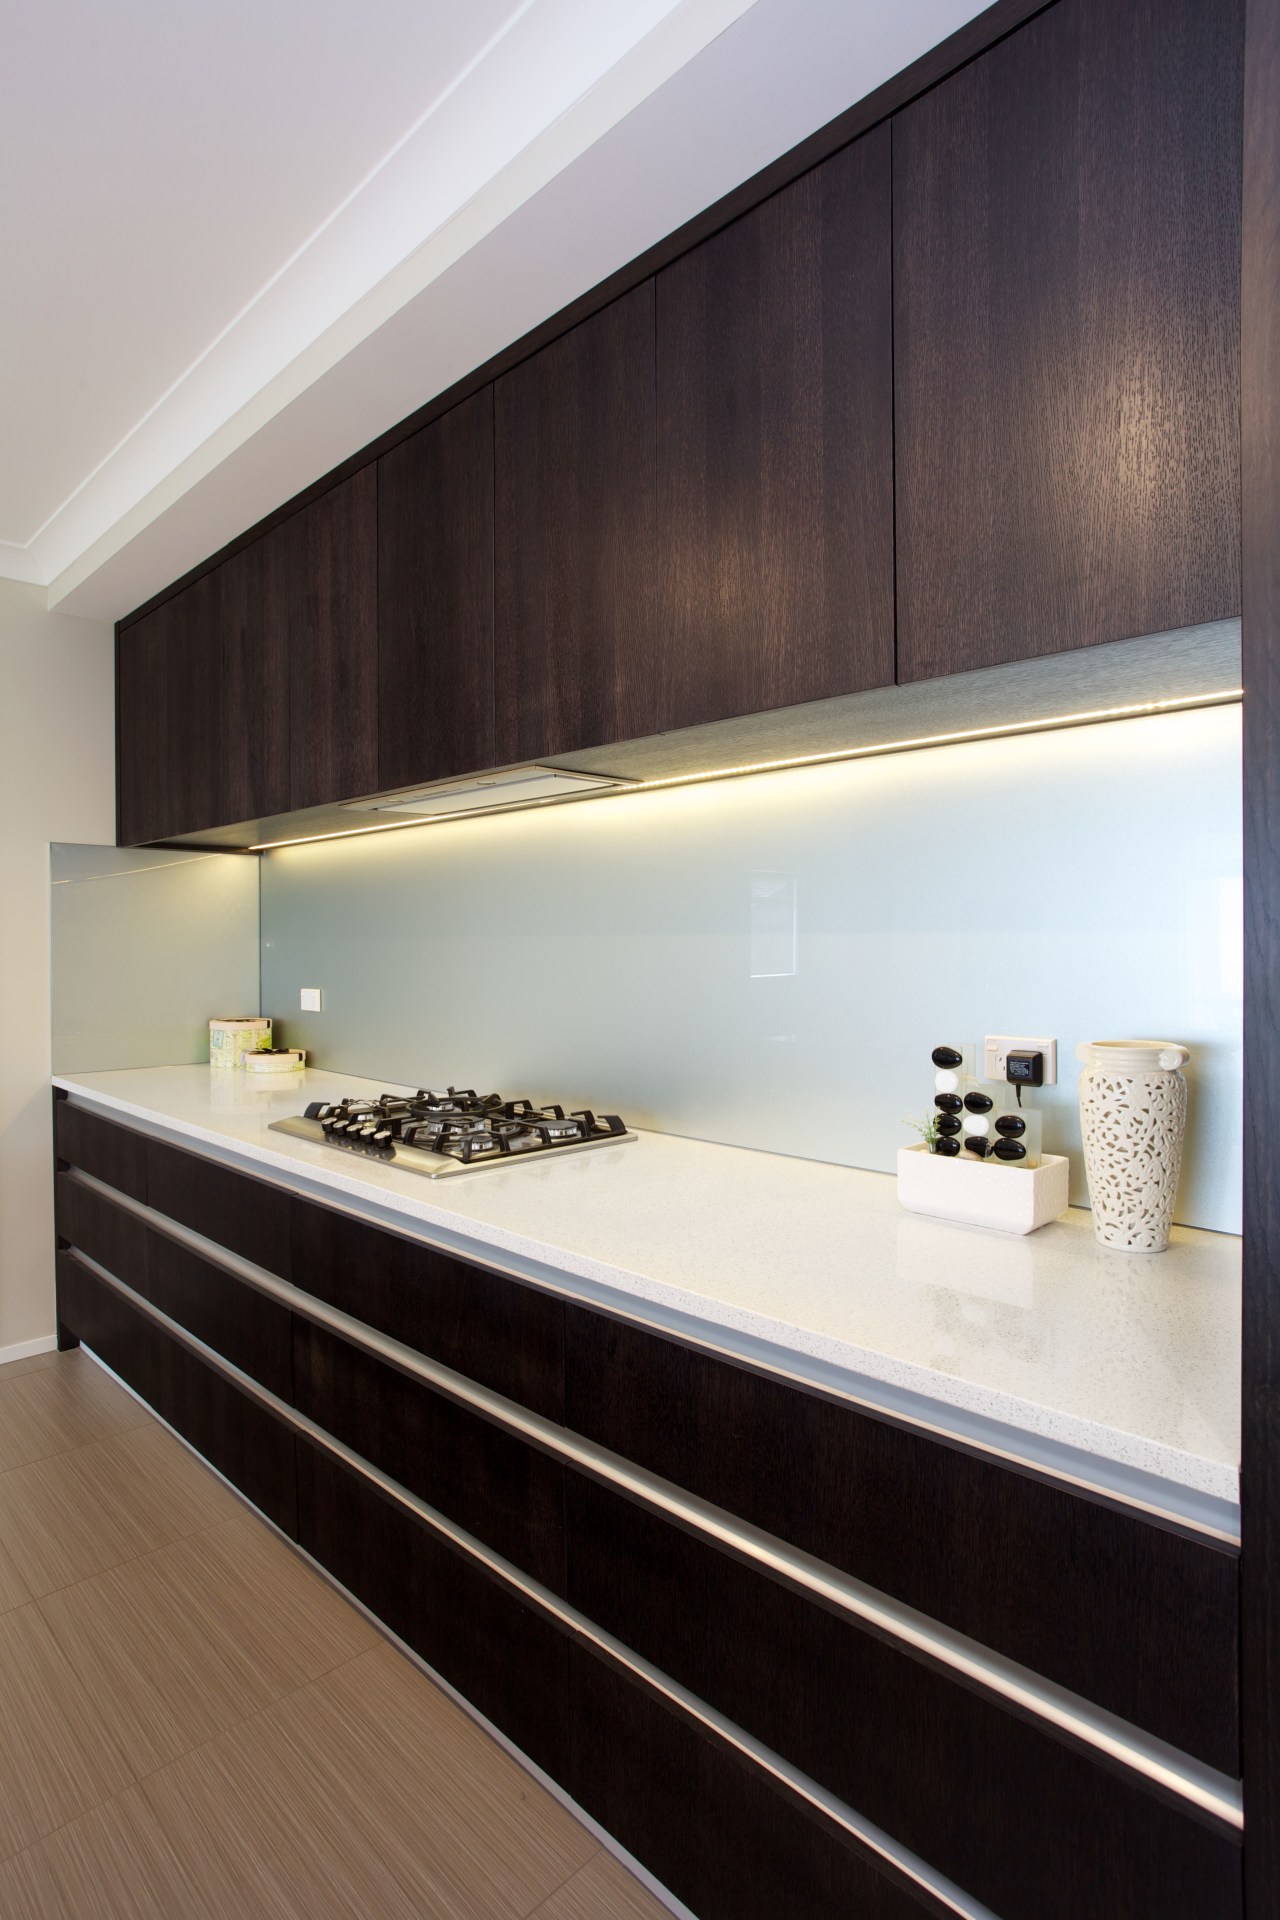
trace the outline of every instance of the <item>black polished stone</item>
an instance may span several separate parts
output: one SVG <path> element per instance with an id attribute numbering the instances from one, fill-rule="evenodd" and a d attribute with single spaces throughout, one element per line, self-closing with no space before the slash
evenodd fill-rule
<path id="1" fill-rule="evenodd" d="M 991 1111 L 995 1104 L 992 1097 L 979 1091 L 973 1091 L 964 1096 L 963 1105 L 970 1113 L 979 1114 L 984 1114 Z"/>
<path id="2" fill-rule="evenodd" d="M 953 1114 L 943 1114 L 935 1122 L 938 1134 L 946 1136 L 955 1135 L 960 1133 L 962 1125 L 960 1118 Z"/>
<path id="3" fill-rule="evenodd" d="M 964 1142 L 964 1148 L 979 1158 L 986 1157 L 989 1150 L 988 1143 L 984 1136 L 968 1136 Z"/>
<path id="4" fill-rule="evenodd" d="M 932 1062 L 938 1069 L 953 1069 L 958 1067 L 962 1064 L 963 1056 L 959 1050 L 949 1046 L 942 1045 L 933 1049 L 931 1056 Z"/>
<path id="5" fill-rule="evenodd" d="M 994 1156 L 1003 1161 L 1012 1162 L 1026 1159 L 1027 1149 L 1018 1141 L 1006 1139 L 1001 1139 L 995 1143 L 992 1149 Z"/>
<path id="6" fill-rule="evenodd" d="M 934 1104 L 937 1109 L 946 1114 L 952 1115 L 959 1114 L 962 1110 L 964 1104 L 959 1094 L 949 1093 L 941 1093 L 934 1096 Z"/>
<path id="7" fill-rule="evenodd" d="M 995 1128 L 998 1133 L 1010 1139 L 1015 1139 L 1026 1133 L 1026 1120 L 1016 1114 L 1002 1114 L 995 1121 Z"/>
<path id="8" fill-rule="evenodd" d="M 960 1146 L 956 1139 L 946 1136 L 941 1136 L 934 1142 L 934 1153 L 943 1157 L 955 1157 L 960 1152 Z"/>

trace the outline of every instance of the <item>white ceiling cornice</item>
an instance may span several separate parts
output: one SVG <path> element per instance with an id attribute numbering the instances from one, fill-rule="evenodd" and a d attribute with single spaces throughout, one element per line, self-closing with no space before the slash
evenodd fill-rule
<path id="1" fill-rule="evenodd" d="M 115 619 L 795 143 L 980 9 L 962 0 L 909 0 L 888 19 L 868 0 L 638 0 L 603 9 L 591 0 L 524 0 L 411 125 L 23 546 L 0 542 L 0 574 L 44 584 L 62 610 Z"/>

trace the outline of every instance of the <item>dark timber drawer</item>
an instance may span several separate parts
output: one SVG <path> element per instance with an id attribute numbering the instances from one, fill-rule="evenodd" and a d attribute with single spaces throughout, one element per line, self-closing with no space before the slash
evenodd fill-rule
<path id="1" fill-rule="evenodd" d="M 315 1443 L 298 1439 L 299 1544 L 552 1777 L 565 1778 L 566 1647 L 563 1634 L 544 1614 L 488 1575 L 475 1559 L 457 1550 L 403 1506 Z"/>
<path id="2" fill-rule="evenodd" d="M 1008 1920 L 1078 1920 L 1083 1914 L 1117 1920 L 1224 1920 L 1240 1906 L 1240 1848 L 1234 1831 L 1180 1808 L 1139 1779 L 887 1638 L 589 1479 L 570 1473 L 566 1482 L 570 1604 Z"/>
<path id="3" fill-rule="evenodd" d="M 1238 1774 L 1238 1554 L 897 1423 L 576 1306 L 565 1306 L 567 1427 L 969 1636 L 1234 1776 Z"/>
<path id="4" fill-rule="evenodd" d="M 201 1155 L 149 1139 L 147 1159 L 147 1200 L 154 1209 L 282 1278 L 290 1278 L 290 1196 L 285 1189 L 241 1173 Z"/>
<path id="5" fill-rule="evenodd" d="M 292 1316 L 289 1308 L 159 1231 L 148 1231 L 148 1295 L 154 1306 L 287 1404 L 293 1400 Z"/>
<path id="6" fill-rule="evenodd" d="M 301 1199 L 293 1207 L 293 1278 L 296 1285 L 335 1308 L 558 1423 L 563 1420 L 563 1307 L 554 1297 L 414 1241 Z"/>
<path id="7" fill-rule="evenodd" d="M 59 1160 L 88 1173 L 136 1199 L 146 1201 L 146 1163 L 147 1137 L 74 1104 L 63 1094 L 55 1090 L 54 1105 L 55 1152 Z"/>
<path id="8" fill-rule="evenodd" d="M 95 1274 L 71 1251 L 61 1251 L 56 1260 L 57 1311 L 59 1322 L 151 1406 L 157 1405 L 159 1331 L 149 1317 Z"/>
<path id="9" fill-rule="evenodd" d="M 146 1298 L 148 1291 L 148 1258 L 150 1237 L 144 1219 L 77 1177 L 74 1170 L 57 1173 L 55 1184 L 55 1216 L 58 1237 L 97 1262 Z"/>
<path id="10" fill-rule="evenodd" d="M 564 1593 L 563 1469 L 558 1461 L 416 1380 L 299 1315 L 295 1316 L 295 1398 L 299 1412 L 552 1591 Z"/>

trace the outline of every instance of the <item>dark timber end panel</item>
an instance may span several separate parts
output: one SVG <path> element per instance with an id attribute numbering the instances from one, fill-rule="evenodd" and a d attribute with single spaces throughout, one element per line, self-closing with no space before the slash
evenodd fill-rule
<path id="1" fill-rule="evenodd" d="M 293 1276 L 297 1284 L 314 1297 L 559 1424 L 563 1422 L 563 1305 L 556 1297 L 324 1207 L 297 1198 L 293 1204 Z"/>
<path id="2" fill-rule="evenodd" d="M 894 676 L 890 134 L 887 124 L 866 135 L 661 272 L 657 282 L 659 485 L 663 583 L 661 728 L 675 728 L 891 684 Z"/>
<path id="3" fill-rule="evenodd" d="M 1242 0 L 1063 0 L 907 107 L 893 119 L 895 363 L 899 679 L 909 681 L 1230 616 L 1239 610 L 1239 379 Z"/>
<path id="4" fill-rule="evenodd" d="M 569 1427 L 1089 1699 L 1233 1776 L 1238 1775 L 1238 1556 L 878 1417 L 571 1305 L 566 1307 L 566 1423 Z"/>

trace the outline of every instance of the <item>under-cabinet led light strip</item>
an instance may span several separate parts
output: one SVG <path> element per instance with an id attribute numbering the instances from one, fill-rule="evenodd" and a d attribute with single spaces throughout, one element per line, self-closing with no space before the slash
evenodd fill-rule
<path id="1" fill-rule="evenodd" d="M 914 737 L 643 780 L 578 796 L 582 800 L 614 797 L 804 767 L 839 763 L 904 752 L 1234 703 L 1243 700 L 1243 688 L 1237 687 L 1165 700 L 1149 701 Z M 262 852 L 292 846 L 415 828 L 437 827 L 481 815 L 531 810 L 539 806 L 567 804 L 565 798 L 549 798 L 502 808 L 482 806 L 433 819 L 413 819 L 293 837 L 252 845 L 249 851 Z"/>

